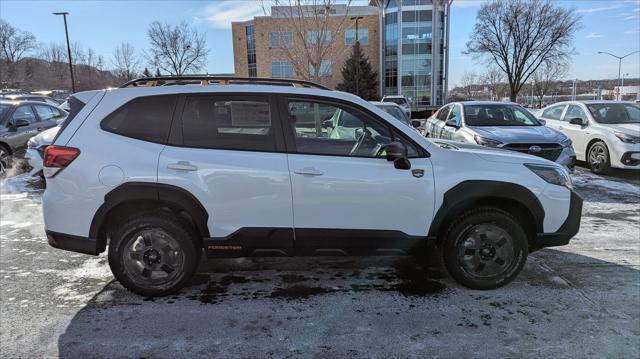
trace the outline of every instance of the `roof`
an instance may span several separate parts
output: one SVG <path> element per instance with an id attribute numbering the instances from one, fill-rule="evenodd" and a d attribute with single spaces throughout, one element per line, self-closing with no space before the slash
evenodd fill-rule
<path id="1" fill-rule="evenodd" d="M 516 105 L 520 106 L 519 104 L 512 102 L 491 101 L 483 101 L 467 100 L 469 101 L 464 101 L 452 102 L 454 103 L 458 103 L 464 105 Z"/>
<path id="2" fill-rule="evenodd" d="M 53 106 L 51 105 L 41 101 L 21 100 L 15 100 L 3 98 L 0 98 L 0 103 L 5 104 L 17 105 L 22 104 L 29 104 L 46 105 Z"/>
<path id="3" fill-rule="evenodd" d="M 368 101 L 372 104 L 378 107 L 396 107 L 401 108 L 399 105 L 393 102 L 386 102 Z"/>

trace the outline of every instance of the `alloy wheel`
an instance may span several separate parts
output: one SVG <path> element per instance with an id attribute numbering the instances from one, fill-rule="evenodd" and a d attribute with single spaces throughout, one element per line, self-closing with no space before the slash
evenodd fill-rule
<path id="1" fill-rule="evenodd" d="M 607 155 L 604 147 L 600 145 L 595 145 L 590 148 L 589 154 L 589 162 L 590 166 L 593 170 L 597 172 L 601 171 L 605 167 L 607 159 Z"/>
<path id="2" fill-rule="evenodd" d="M 4 148 L 0 147 L 0 175 L 4 175 L 8 169 L 9 167 L 9 163 L 10 157 L 9 155 Z"/>
<path id="3" fill-rule="evenodd" d="M 473 226 L 462 234 L 460 243 L 458 247 L 458 260 L 467 274 L 476 278 L 485 278 L 498 277 L 510 268 L 514 259 L 514 242 L 512 237 L 506 230 L 495 224 L 491 223 L 484 223 Z"/>

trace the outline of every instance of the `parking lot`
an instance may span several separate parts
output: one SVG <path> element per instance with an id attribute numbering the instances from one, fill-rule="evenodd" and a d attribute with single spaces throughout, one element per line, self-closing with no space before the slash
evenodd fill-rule
<path id="1" fill-rule="evenodd" d="M 585 201 L 580 232 L 568 246 L 546 249 L 533 253 L 520 276 L 508 286 L 494 291 L 472 291 L 455 284 L 447 275 L 435 255 L 427 258 L 392 257 L 227 259 L 204 262 L 191 285 L 177 295 L 158 299 L 144 298 L 129 293 L 112 279 L 105 254 L 95 257 L 57 250 L 46 245 L 40 205 L 43 184 L 22 174 L 0 183 L 0 317 L 0 353 L 2 357 L 210 357 L 478 357 L 636 357 L 640 356 L 640 185 L 637 174 L 617 173 L 615 177 L 603 177 L 578 169 L 573 182 Z"/>

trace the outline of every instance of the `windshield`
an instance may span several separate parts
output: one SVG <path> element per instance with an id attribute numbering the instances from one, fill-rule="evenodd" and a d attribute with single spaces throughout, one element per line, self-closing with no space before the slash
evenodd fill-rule
<path id="1" fill-rule="evenodd" d="M 601 103 L 599 104 L 587 104 L 587 107 L 591 113 L 595 121 L 599 123 L 608 124 L 640 123 L 640 107 L 634 104 L 612 103 Z"/>
<path id="2" fill-rule="evenodd" d="M 394 106 L 377 106 L 381 109 L 394 117 L 403 123 L 407 125 L 412 126 L 411 125 L 404 111 Z"/>
<path id="3" fill-rule="evenodd" d="M 540 126 L 541 124 L 528 111 L 521 107 L 516 105 L 500 104 L 488 104 L 486 105 L 465 105 L 464 108 L 465 119 L 467 126 Z"/>
<path id="4" fill-rule="evenodd" d="M 405 104 L 406 104 L 406 100 L 403 98 L 385 98 L 384 97 L 383 102 L 392 102 L 400 105 Z"/>

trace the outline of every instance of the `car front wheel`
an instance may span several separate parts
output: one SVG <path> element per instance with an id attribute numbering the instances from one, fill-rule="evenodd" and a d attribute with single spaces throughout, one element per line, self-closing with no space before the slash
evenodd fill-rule
<path id="1" fill-rule="evenodd" d="M 195 272 L 199 262 L 201 250 L 197 244 L 197 233 L 184 222 L 173 218 L 165 214 L 150 213 L 137 216 L 122 223 L 112 236 L 109 246 L 108 258 L 111 269 L 117 280 L 126 288 L 135 293 L 145 296 L 161 296 L 170 294 L 182 288 Z"/>
<path id="2" fill-rule="evenodd" d="M 442 246 L 444 263 L 450 275 L 459 283 L 469 288 L 482 290 L 498 288 L 512 281 L 522 269 L 526 261 L 528 249 L 528 243 L 525 231 L 517 220 L 505 211 L 495 208 L 485 207 L 466 212 L 450 225 L 443 240 Z"/>
<path id="3" fill-rule="evenodd" d="M 7 172 L 10 166 L 11 162 L 11 157 L 7 149 L 2 145 L 0 145 L 0 176 L 4 176 Z"/>
<path id="4" fill-rule="evenodd" d="M 600 141 L 593 144 L 590 148 L 588 154 L 588 162 L 590 170 L 594 173 L 599 174 L 605 173 L 609 170 L 610 166 L 610 161 L 608 149 L 605 143 Z"/>

